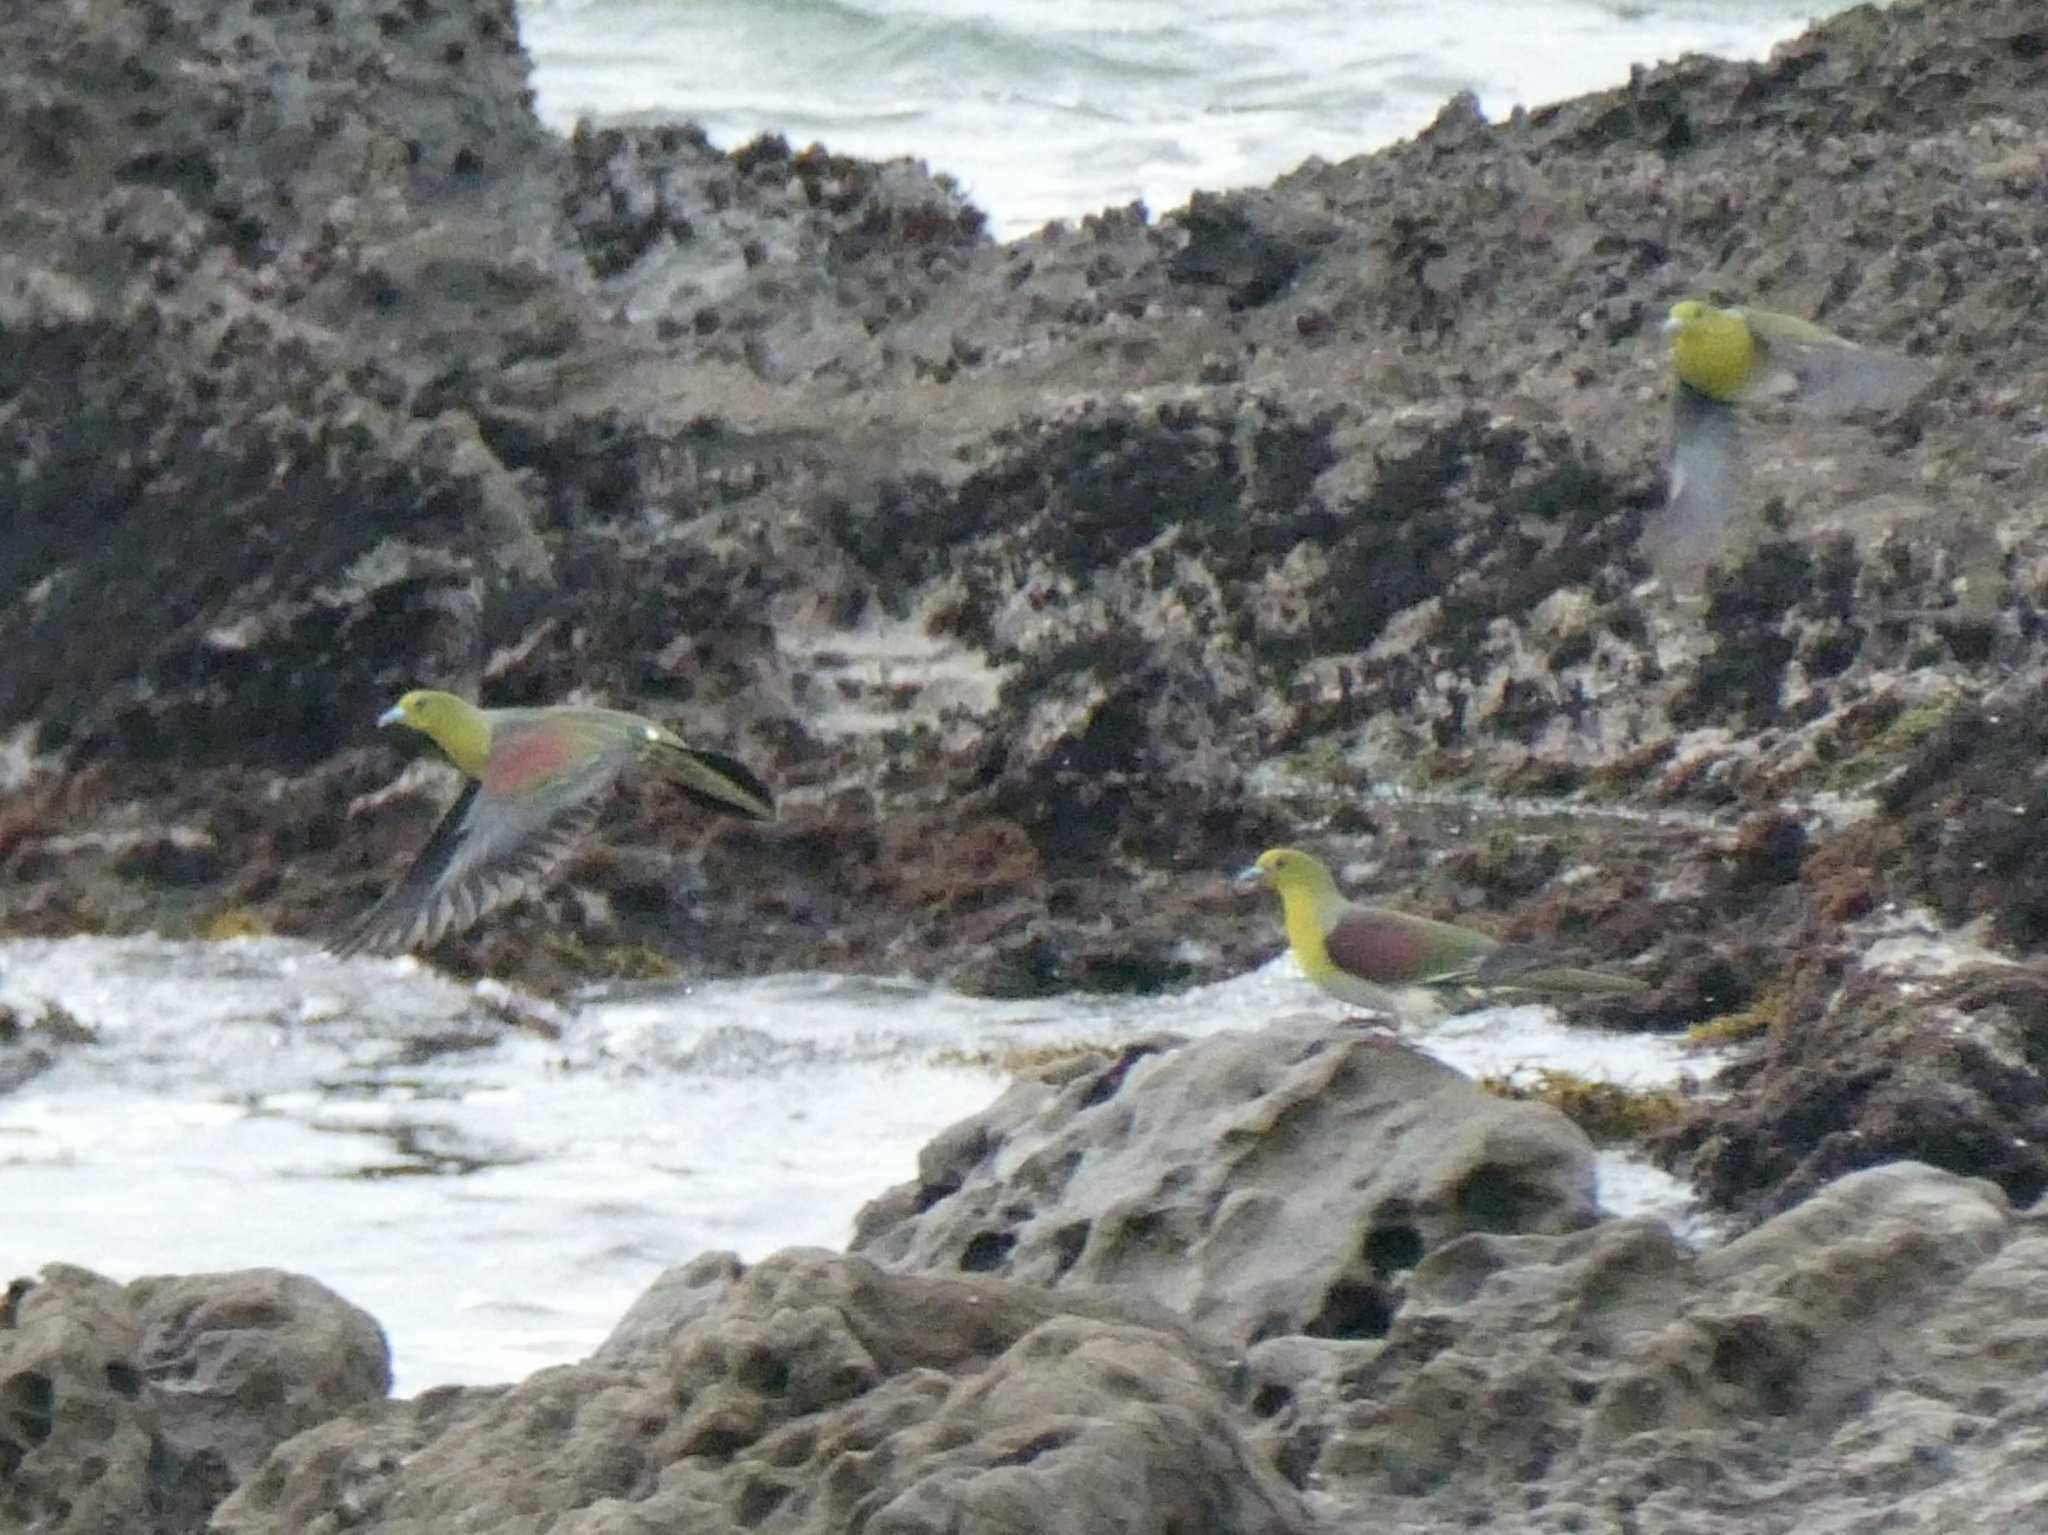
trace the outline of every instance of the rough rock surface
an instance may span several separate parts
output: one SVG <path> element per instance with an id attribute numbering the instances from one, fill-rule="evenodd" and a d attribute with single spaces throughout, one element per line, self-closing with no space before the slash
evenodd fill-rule
<path id="1" fill-rule="evenodd" d="M 0 1310 L 0 1525 L 41 1532 L 200 1530 L 214 1505 L 282 1443 L 359 1405 L 382 1400 L 391 1384 L 387 1343 L 375 1320 L 309 1278 L 266 1270 L 145 1279 L 123 1286 L 69 1265 L 51 1265 L 35 1280 L 15 1279 Z"/>
<path id="2" fill-rule="evenodd" d="M 713 1253 L 662 1276 L 592 1357 L 512 1384 L 385 1399 L 384 1344 L 373 1323 L 308 1280 L 264 1272 L 113 1283 L 62 1265 L 13 1285 L 0 1312 L 0 1523 L 27 1531 L 243 1535 L 406 1535 L 785 1531 L 971 1535 L 1380 1530 L 1408 1535 L 1495 1528 L 1563 1535 L 1615 1528 L 1656 1535 L 2010 1531 L 2039 1528 L 2041 1446 L 2048 1429 L 2047 1204 L 2019 1214 L 1996 1185 L 1905 1160 L 1845 1175 L 1727 1244 L 1694 1253 L 1656 1221 L 1600 1219 L 1583 1202 L 1584 1149 L 1542 1109 L 1491 1102 L 1406 1051 L 1280 1022 L 1269 1034 L 1174 1043 L 1061 1067 L 933 1145 L 919 1186 L 879 1200 L 862 1223 L 869 1259 L 797 1248 L 752 1265 Z M 1461 1147 L 1491 1144 L 1488 1184 L 1525 1197 L 1457 1209 Z M 1145 1258 L 1083 1282 L 1116 1243 L 1153 1231 Z M 1346 1249 L 1370 1305 L 1320 1289 Z M 1038 1274 L 1076 1223 L 1091 1228 L 1063 1274 Z M 957 1236 L 999 1221 L 1022 1234 L 1008 1250 Z M 1284 1181 L 1294 1210 L 1273 1211 L 1258 1185 Z M 1165 1133 L 1172 1106 L 1210 1135 Z"/>
<path id="3" fill-rule="evenodd" d="M 1517 1529 L 1564 1532 L 1613 1526 L 1662 1531 L 1969 1531 L 2038 1526 L 2044 1337 L 2027 1300 L 2048 1276 L 2048 1232 L 2039 1213 L 2016 1219 L 1995 1187 L 1904 1162 L 1844 1177 L 1798 1208 L 1717 1251 L 1690 1257 L 1657 1225 L 1621 1221 L 1570 1238 L 1464 1238 L 1424 1260 L 1410 1282 L 1409 1303 L 1384 1342 L 1339 1353 L 1327 1346 L 1302 1400 L 1304 1353 L 1250 1362 L 1278 1437 L 1349 1521 L 1374 1529 L 1469 1528 L 1506 1518 Z"/>
<path id="4" fill-rule="evenodd" d="M 1752 1053 L 1724 1072 L 1730 1099 L 1675 1130 L 1668 1149 L 1687 1158 L 1703 1193 L 1724 1206 L 1784 1209 L 1843 1172 L 1896 1158 L 1911 1158 L 1994 1179 L 2018 1202 L 2032 1203 L 2048 1191 L 2048 1103 L 2042 1075 L 2048 1068 L 2048 973 L 1950 939 L 1935 945 L 1921 925 L 1880 917 L 1846 929 L 1861 940 L 1852 960 L 1834 957 L 1835 973 L 1792 994 Z"/>
<path id="5" fill-rule="evenodd" d="M 1116 1280 L 1168 1301 L 1236 1359 L 1232 1392 L 1274 1465 L 1313 1496 L 1327 1528 L 1711 1531 L 2028 1529 L 2038 1506 L 2044 1336 L 2031 1298 L 2048 1273 L 2048 1205 L 2017 1216 L 1997 1186 L 1903 1160 L 1826 1182 L 1795 1208 L 1723 1246 L 1695 1255 L 1655 1221 L 1585 1221 L 1573 1198 L 1584 1163 L 1559 1153 L 1572 1134 L 1515 1124 L 1427 1059 L 1328 1029 L 1320 1037 L 1279 1022 L 1257 1036 L 1162 1047 L 1027 1084 L 928 1147 L 918 1181 L 870 1205 L 855 1237 L 863 1251 L 916 1270 L 991 1269 L 1060 1286 L 1083 1276 L 1102 1229 L 1153 1233 L 1148 1263 L 1121 1265 Z M 1551 1195 L 1462 1205 L 1461 1148 L 1496 1146 L 1489 1183 Z M 1353 1283 L 1373 1296 L 1335 1328 L 1315 1289 L 1348 1251 Z M 1256 1183 L 1269 1172 L 1287 1207 L 1257 1199 Z M 1387 1192 L 1407 1183 L 1400 1224 L 1388 1219 Z"/>
<path id="6" fill-rule="evenodd" d="M 1870 918 L 1985 930 L 1987 967 L 2048 944 L 2040 762 L 2048 524 L 2048 323 L 2037 300 L 2048 200 L 2048 23 L 2035 0 L 1940 0 L 1849 12 L 1753 66 L 1690 57 L 1612 90 L 1489 125 L 1462 99 L 1409 143 L 1164 214 L 1112 211 L 999 248 L 944 178 L 765 140 L 724 153 L 684 123 L 547 134 L 535 123 L 510 0 L 339 0 L 306 9 L 228 0 L 9 8 L 0 24 L 0 452 L 13 467 L 0 547 L 0 931 L 205 930 L 219 919 L 316 932 L 373 898 L 420 842 L 451 785 L 365 728 L 399 687 L 443 682 L 513 704 L 583 694 L 655 711 L 764 768 L 788 807 L 776 827 L 713 826 L 659 793 L 624 796 L 562 890 L 444 946 L 441 962 L 549 983 L 656 966 L 913 970 L 995 994 L 1171 987 L 1229 972 L 1272 950 L 1275 932 L 1211 878 L 1269 841 L 1318 839 L 1383 898 L 1632 961 L 1657 990 L 1615 1023 L 1670 1028 L 1744 1010 L 1779 1021 L 1755 1068 L 1681 1137 L 1718 1200 L 1764 1212 L 1826 1175 L 1906 1149 L 2032 1197 L 2048 1180 L 2030 1110 L 2048 1094 L 2038 1013 L 2005 1006 L 1991 1075 L 1970 1051 L 1920 1050 L 1878 1090 L 1826 1091 L 1814 1023 L 1845 1058 L 1948 1027 L 1942 1005 L 1865 962 Z M 1681 293 L 1759 300 L 1930 362 L 1923 397 L 1880 421 L 1757 421 L 1759 516 L 1692 606 L 1647 583 L 1637 537 L 1660 503 L 1665 424 L 1655 322 Z"/>
<path id="7" fill-rule="evenodd" d="M 941 1532 L 1217 1531 L 1285 1535 L 1310 1528 L 1300 1498 L 1247 1444 L 1201 1351 L 1169 1314 L 1113 1293 L 1051 1292 L 998 1280 L 890 1275 L 859 1259 L 793 1249 L 736 1276 L 708 1306 L 688 1297 L 664 1348 L 635 1347 L 632 1366 L 605 1367 L 611 1344 L 587 1365 L 550 1369 L 507 1389 L 440 1394 L 343 1419 L 294 1442 L 220 1508 L 212 1527 L 228 1535 L 313 1535 L 342 1528 L 393 1535 L 487 1529 L 509 1535 L 561 1531 L 727 1530 Z"/>
<path id="8" fill-rule="evenodd" d="M 1403 1275 L 1426 1253 L 1465 1231 L 1563 1233 L 1595 1219 L 1593 1151 L 1583 1135 L 1553 1109 L 1498 1099 L 1435 1059 L 1359 1031 L 1281 1021 L 1255 1035 L 1224 1034 L 1190 1044 L 1138 1043 L 1061 1081 L 1021 1080 L 987 1111 L 953 1126 L 921 1153 L 918 1178 L 868 1205 L 857 1221 L 852 1250 L 898 1267 L 996 1273 L 1047 1285 L 1112 1285 L 1161 1300 L 1233 1353 L 1275 1334 L 1354 1338 L 1382 1336 L 1399 1306 Z"/>

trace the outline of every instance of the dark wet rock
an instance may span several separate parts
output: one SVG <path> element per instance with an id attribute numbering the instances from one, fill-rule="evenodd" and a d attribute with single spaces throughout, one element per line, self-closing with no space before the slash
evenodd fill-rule
<path id="1" fill-rule="evenodd" d="M 1198 193 L 1178 218 L 1180 244 L 1168 264 L 1169 278 L 1182 285 L 1219 287 L 1227 291 L 1229 307 L 1234 310 L 1257 307 L 1277 297 L 1313 257 L 1313 247 L 1334 242 L 1337 230 L 1327 224 L 1296 231 L 1283 226 L 1301 217 L 1299 210 L 1280 199 L 1248 192 L 1222 197 Z"/>
<path id="2" fill-rule="evenodd" d="M 1559 1232 L 1591 1223 L 1595 1214 L 1592 1151 L 1582 1134 L 1553 1109 L 1495 1098 L 1433 1059 L 1352 1028 L 1279 1022 L 1256 1034 L 1136 1044 L 1084 1071 L 1018 1082 L 986 1113 L 955 1125 L 921 1153 L 918 1178 L 869 1204 L 858 1219 L 852 1249 L 901 1269 L 998 1273 L 1047 1285 L 1114 1285 L 1170 1304 L 1233 1354 L 1264 1337 L 1296 1333 L 1329 1338 L 1381 1337 L 1400 1309 L 1406 1269 L 1464 1231 Z"/>
<path id="3" fill-rule="evenodd" d="M 2048 692 L 2032 680 L 2002 689 L 1981 701 L 1958 701 L 1935 719 L 1878 789 L 1881 847 L 1904 886 L 1931 903 L 1944 919 L 1961 926 L 1988 917 L 1996 936 L 2023 953 L 2048 945 L 2048 835 L 2039 818 L 2048 814 L 2048 786 L 2040 781 L 2040 765 L 2048 759 Z"/>
<path id="4" fill-rule="evenodd" d="M 994 998 L 1046 997 L 1076 993 L 1151 993 L 1191 984 L 1201 977 L 1201 958 L 1163 933 L 1130 938 L 1112 934 L 1085 935 L 1026 911 L 1016 913 L 1016 920 L 993 928 L 981 950 L 945 976 L 948 983 L 972 994 Z"/>
<path id="5" fill-rule="evenodd" d="M 774 134 L 722 154 L 691 123 L 579 128 L 570 140 L 563 211 L 605 299 L 695 359 L 744 365 L 765 383 L 793 383 L 819 370 L 864 373 L 885 363 L 879 332 L 922 309 L 931 291 L 986 244 L 983 215 L 948 182 L 909 162 L 872 163 L 834 155 L 815 145 L 798 151 Z"/>
<path id="6" fill-rule="evenodd" d="M 27 1008 L 0 1003 L 0 1096 L 4 1096 L 52 1068 L 65 1050 L 99 1043 L 96 1033 L 58 1005 L 49 1003 Z"/>
<path id="7" fill-rule="evenodd" d="M 1671 1138 L 1670 1149 L 1685 1154 L 1708 1198 L 1731 1208 L 1754 1211 L 1786 1209 L 1847 1172 L 1907 1157 L 1994 1182 L 2023 1204 L 2048 1193 L 2048 969 L 1996 962 L 1986 955 L 1960 964 L 1926 950 L 1924 937 L 1908 932 L 1875 942 L 1863 964 L 1845 978 L 1818 966 L 1793 993 L 1759 1048 L 1727 1073 L 1731 1097 L 1701 1110 Z"/>

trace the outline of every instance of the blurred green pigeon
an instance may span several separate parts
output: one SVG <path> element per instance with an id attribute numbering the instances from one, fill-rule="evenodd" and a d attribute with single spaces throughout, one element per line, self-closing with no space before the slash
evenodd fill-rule
<path id="1" fill-rule="evenodd" d="M 1237 876 L 1239 883 L 1267 882 L 1281 898 L 1285 931 L 1296 960 L 1310 981 L 1341 1001 L 1392 1014 L 1430 1010 L 1443 992 L 1463 989 L 1571 996 L 1627 994 L 1646 989 L 1638 979 L 1609 971 L 1558 964 L 1556 955 L 1532 946 L 1505 945 L 1487 935 L 1457 925 L 1351 902 L 1342 896 L 1328 868 L 1312 856 L 1291 848 L 1272 848 Z"/>
<path id="2" fill-rule="evenodd" d="M 399 883 L 328 945 L 336 954 L 398 953 L 432 944 L 549 881 L 594 825 L 608 792 L 626 769 L 640 762 L 708 809 L 767 821 L 775 815 L 770 792 L 750 770 L 728 755 L 689 746 L 657 723 L 624 711 L 579 707 L 481 709 L 445 691 L 410 691 L 377 720 L 380 726 L 403 725 L 425 734 L 469 780 Z"/>
<path id="3" fill-rule="evenodd" d="M 1669 341 L 1672 376 L 1672 459 L 1666 511 L 1653 527 L 1649 550 L 1653 565 L 1675 585 L 1685 582 L 1719 552 L 1724 530 L 1743 509 L 1747 460 L 1736 406 L 1774 400 L 1820 418 L 1901 404 L 1925 384 L 1931 371 L 1920 361 L 1864 347 L 1797 317 L 1751 308 L 1718 308 L 1689 298 L 1674 304 L 1663 327 Z"/>

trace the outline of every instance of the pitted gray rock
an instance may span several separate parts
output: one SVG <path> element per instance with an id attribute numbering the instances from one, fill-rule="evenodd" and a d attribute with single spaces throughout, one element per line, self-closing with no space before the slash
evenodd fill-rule
<path id="1" fill-rule="evenodd" d="M 1250 1449 L 1213 1365 L 1184 1326 L 1138 1297 L 1076 1289 L 1057 1293 L 1000 1280 L 892 1274 L 859 1259 L 794 1249 L 760 1263 L 707 1299 L 701 1283 L 663 1284 L 652 1291 L 632 1329 L 643 1340 L 662 1332 L 652 1311 L 670 1304 L 682 1319 L 664 1349 L 637 1348 L 632 1369 L 578 1365 L 548 1370 L 506 1390 L 458 1393 L 454 1405 L 400 1404 L 374 1419 L 303 1436 L 217 1512 L 222 1535 L 264 1535 L 348 1529 L 383 1535 L 493 1530 L 498 1535 L 760 1529 L 823 1535 L 848 1530 L 996 1535 L 1015 1530 L 1304 1535 L 1313 1526 L 1298 1495 Z M 371 1470 L 369 1448 L 383 1450 L 383 1472 Z"/>
<path id="2" fill-rule="evenodd" d="M 1135 1046 L 1061 1082 L 1020 1081 L 986 1112 L 951 1128 L 921 1154 L 919 1178 L 870 1204 L 857 1221 L 853 1250 L 907 1271 L 988 1271 L 1055 1286 L 1075 1283 L 1124 1287 L 1174 1308 L 1228 1351 L 1291 1332 L 1349 1339 L 1384 1335 L 1400 1303 L 1406 1269 L 1460 1233 L 1560 1233 L 1589 1225 L 1597 1216 L 1592 1149 L 1583 1134 L 1553 1109 L 1498 1099 L 1436 1060 L 1353 1027 L 1283 1021 L 1257 1032 Z"/>

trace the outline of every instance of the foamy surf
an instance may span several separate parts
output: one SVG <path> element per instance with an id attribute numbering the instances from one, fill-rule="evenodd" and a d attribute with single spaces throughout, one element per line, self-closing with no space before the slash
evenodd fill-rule
<path id="1" fill-rule="evenodd" d="M 54 1003 L 98 1040 L 54 1049 L 55 1064 L 0 1101 L 0 1269 L 14 1275 L 65 1260 L 117 1277 L 266 1265 L 311 1273 L 378 1317 L 390 1334 L 399 1391 L 509 1379 L 587 1354 L 659 1271 L 706 1251 L 731 1248 L 750 1260 L 792 1243 L 843 1247 L 860 1205 L 914 1173 L 918 1151 L 936 1132 L 992 1103 L 1020 1059 L 1162 1031 L 1191 1036 L 1258 1027 L 1287 1012 L 1342 1013 L 1283 958 L 1241 977 L 1171 996 L 987 1001 L 908 981 L 815 974 L 602 989 L 561 1009 L 490 983 L 466 987 L 407 961 L 335 959 L 292 939 L 180 944 L 148 937 L 0 943 L 0 1000 L 30 1018 Z M 1669 1038 L 1574 1030 L 1545 1008 L 1475 1012 L 1410 1035 L 1459 1069 L 1502 1076 L 1544 1064 L 1633 1086 L 1656 1085 L 1711 1066 Z M 1603 1156 L 1602 1197 L 1617 1211 L 1687 1220 L 1687 1191 L 1660 1171 Z"/>
<path id="2" fill-rule="evenodd" d="M 1156 212 L 1183 204 L 1192 192 L 1268 182 L 1311 156 L 1338 161 L 1419 131 L 1457 91 L 1473 90 L 1489 117 L 1625 82 L 1632 67 L 1695 52 L 1754 59 L 1845 5 L 1762 0 L 1545 0 L 1389 0 L 1366 9 L 1330 0 L 1122 0 L 1112 8 L 1077 0 L 523 0 L 520 20 L 543 119 L 566 132 L 582 116 L 613 120 L 655 114 L 695 118 L 725 147 L 767 131 L 868 159 L 912 155 L 959 180 L 1001 238 L 1139 199 Z"/>

